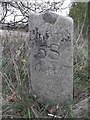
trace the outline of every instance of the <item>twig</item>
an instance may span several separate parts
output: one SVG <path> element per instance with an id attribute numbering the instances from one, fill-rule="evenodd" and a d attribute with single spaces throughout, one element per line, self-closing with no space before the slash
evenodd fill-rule
<path id="1" fill-rule="evenodd" d="M 33 105 L 31 108 L 31 109 L 34 114 L 36 118 L 40 117 L 38 111 L 36 109 L 35 110 L 33 106 L 35 105 Z"/>
<path id="2" fill-rule="evenodd" d="M 49 114 L 47 115 L 55 118 L 63 118 L 61 116 L 57 116 L 52 114 Z"/>
<path id="3" fill-rule="evenodd" d="M 15 115 L 17 116 L 14 115 L 2 115 L 2 119 L 4 116 L 4 118 L 8 117 L 15 118 L 20 118 L 20 116 Z"/>
<path id="4" fill-rule="evenodd" d="M 9 107 L 6 108 L 6 109 L 1 112 L 4 113 L 11 108 Z"/>

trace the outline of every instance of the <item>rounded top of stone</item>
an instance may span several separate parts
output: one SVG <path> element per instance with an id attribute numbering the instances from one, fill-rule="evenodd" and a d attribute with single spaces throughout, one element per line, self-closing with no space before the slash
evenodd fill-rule
<path id="1" fill-rule="evenodd" d="M 64 16 L 52 11 L 46 11 L 42 13 L 32 13 L 29 15 L 38 16 L 42 16 L 43 20 L 46 22 L 50 23 L 51 24 L 55 24 L 55 23 L 58 17 L 60 20 L 60 18 L 68 21 L 72 23 L 73 23 L 73 19 L 72 18 L 68 16 Z"/>
<path id="2" fill-rule="evenodd" d="M 67 16 L 59 15 L 59 18 L 62 18 L 68 20 L 68 21 L 73 23 L 73 19 L 71 17 Z"/>
<path id="3" fill-rule="evenodd" d="M 73 19 L 71 17 L 67 16 L 60 15 L 54 12 L 48 11 L 43 13 L 42 12 L 43 20 L 46 22 L 48 22 L 52 24 L 55 24 L 56 20 L 62 18 L 63 20 L 67 20 L 69 22 L 73 23 Z"/>

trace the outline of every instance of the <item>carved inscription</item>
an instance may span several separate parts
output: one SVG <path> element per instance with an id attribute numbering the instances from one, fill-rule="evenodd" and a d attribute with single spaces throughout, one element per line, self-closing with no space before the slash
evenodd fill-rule
<path id="1" fill-rule="evenodd" d="M 63 37 L 61 40 L 61 42 L 67 41 L 71 41 L 70 36 L 70 35 L 69 33 L 67 37 Z"/>
<path id="2" fill-rule="evenodd" d="M 49 35 L 47 31 L 46 31 L 45 35 L 42 35 L 39 31 L 37 27 L 36 29 L 31 32 L 31 36 L 30 40 L 32 41 L 32 44 L 36 45 L 34 46 L 38 48 L 37 52 L 34 56 L 37 60 L 39 58 L 40 59 L 44 59 L 46 56 L 49 49 L 51 51 L 49 57 L 52 59 L 57 59 L 59 56 L 59 51 L 58 53 L 59 47 L 59 46 L 60 45 L 56 44 L 47 45 L 47 41 L 49 37 Z M 54 56 L 56 57 L 53 57 Z"/>
<path id="3" fill-rule="evenodd" d="M 40 33 L 37 27 L 35 29 L 30 32 L 30 40 L 33 47 L 37 48 L 37 50 L 35 54 L 34 53 L 34 57 L 37 61 L 35 66 L 35 70 L 41 71 L 45 71 L 45 66 L 44 68 L 45 64 L 44 66 L 44 61 L 42 63 L 43 58 L 44 60 L 46 56 L 49 55 L 47 56 L 51 58 L 49 59 L 55 60 L 59 58 L 60 56 L 60 50 L 59 52 L 60 46 L 59 45 L 55 43 L 50 45 L 47 44 L 47 42 L 50 36 L 48 32 L 46 30 L 46 33 L 44 35 Z M 70 41 L 70 36 L 68 35 L 67 37 L 63 37 L 61 40 L 62 44 L 64 41 Z"/>

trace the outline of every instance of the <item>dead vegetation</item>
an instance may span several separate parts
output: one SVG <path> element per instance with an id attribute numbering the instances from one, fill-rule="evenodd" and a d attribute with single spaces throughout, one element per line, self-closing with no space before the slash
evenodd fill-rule
<path id="1" fill-rule="evenodd" d="M 14 32 L 8 31 L 3 31 L 1 36 L 3 52 L 2 53 L 2 58 L 0 61 L 0 73 L 2 77 L 2 114 L 3 118 L 13 118 L 11 117 L 18 118 L 50 118 L 66 118 L 70 117 L 75 118 L 79 115 L 75 114 L 75 110 L 77 114 L 77 112 L 79 107 L 82 106 L 82 105 L 78 103 L 87 98 L 88 100 L 88 89 L 90 85 L 89 83 L 88 85 L 88 75 L 87 54 L 87 49 L 86 44 L 82 44 L 83 46 L 82 48 L 80 47 L 75 46 L 74 59 L 74 101 L 69 101 L 71 102 L 67 105 L 63 106 L 63 108 L 61 108 L 59 104 L 55 105 L 54 105 L 49 101 L 48 101 L 44 104 L 38 97 L 34 95 L 31 89 L 30 79 L 30 75 L 29 60 L 30 49 L 28 46 L 29 33 L 20 32 L 12 31 Z M 85 111 L 88 112 L 87 106 L 88 108 L 88 102 L 85 101 L 84 112 L 80 117 L 87 117 L 83 114 L 86 114 Z M 74 108 L 71 106 L 79 106 L 78 108 Z M 83 111 L 83 107 L 82 110 L 80 109 L 82 111 Z M 85 108 L 86 106 L 86 110 Z"/>

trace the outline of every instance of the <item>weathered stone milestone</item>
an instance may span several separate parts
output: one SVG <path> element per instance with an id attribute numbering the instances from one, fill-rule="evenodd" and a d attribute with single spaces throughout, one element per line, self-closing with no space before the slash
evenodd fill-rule
<path id="1" fill-rule="evenodd" d="M 55 103 L 62 103 L 67 102 L 73 98 L 73 38 L 73 21 L 71 18 L 58 15 L 52 12 L 44 12 L 46 13 L 38 14 L 31 14 L 29 18 L 29 27 L 30 37 L 29 41 L 31 46 L 30 63 L 31 79 L 31 83 L 33 92 L 38 96 L 39 96 L 45 100 L 51 100 Z"/>

